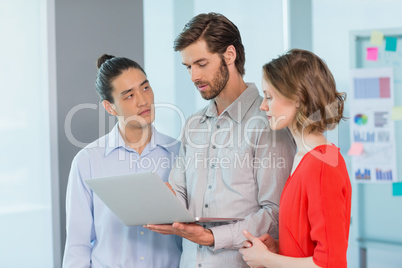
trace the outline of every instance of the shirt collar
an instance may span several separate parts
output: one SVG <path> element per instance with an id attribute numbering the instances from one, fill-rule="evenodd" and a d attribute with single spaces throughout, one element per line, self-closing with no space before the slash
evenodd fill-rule
<path id="1" fill-rule="evenodd" d="M 107 136 L 106 143 L 105 156 L 107 156 L 114 150 L 120 147 L 124 147 L 125 145 L 125 143 L 119 131 L 118 123 L 116 123 L 116 124 Z"/>
<path id="2" fill-rule="evenodd" d="M 169 151 L 170 145 L 171 147 L 173 142 L 173 144 L 177 143 L 177 141 L 163 134 L 156 130 L 156 129 L 153 124 L 152 127 L 152 135 L 150 143 L 150 146 L 151 150 L 152 150 L 159 146 L 160 147 L 164 148 L 167 151 Z"/>
<path id="3" fill-rule="evenodd" d="M 251 106 L 259 95 L 258 89 L 254 83 L 246 83 L 247 88 L 236 100 L 223 111 L 221 115 L 227 113 L 231 118 L 233 120 L 237 123 L 241 123 L 245 115 Z M 211 100 L 209 104 L 205 113 L 205 116 L 201 119 L 201 123 L 205 122 L 208 117 L 218 117 L 217 109 L 216 108 L 216 104 L 214 100 Z"/>
<path id="4" fill-rule="evenodd" d="M 116 149 L 121 147 L 129 151 L 135 151 L 135 150 L 128 146 L 123 139 L 119 130 L 118 123 L 116 123 L 116 124 L 108 135 L 105 152 L 105 156 L 107 156 L 113 151 Z M 169 140 L 168 136 L 164 135 L 158 131 L 157 131 L 153 125 L 151 125 L 152 133 L 152 135 L 150 143 L 150 151 L 154 150 L 155 148 L 159 146 L 163 148 L 168 151 L 168 147 L 169 147 L 173 141 Z"/>

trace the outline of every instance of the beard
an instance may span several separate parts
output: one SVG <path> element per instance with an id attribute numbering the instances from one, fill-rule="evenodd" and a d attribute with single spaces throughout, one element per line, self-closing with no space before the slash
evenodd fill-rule
<path id="1" fill-rule="evenodd" d="M 221 62 L 219 70 L 215 75 L 213 79 L 212 78 L 212 83 L 201 81 L 195 83 L 196 87 L 198 84 L 207 84 L 209 88 L 209 90 L 205 91 L 200 91 L 201 96 L 206 100 L 214 99 L 216 97 L 220 94 L 225 87 L 229 79 L 229 73 L 227 65 L 223 58 L 222 60 L 221 58 Z"/>

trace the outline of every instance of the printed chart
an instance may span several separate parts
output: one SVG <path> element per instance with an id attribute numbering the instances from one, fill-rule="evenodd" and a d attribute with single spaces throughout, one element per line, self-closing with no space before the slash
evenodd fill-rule
<path id="1" fill-rule="evenodd" d="M 351 121 L 350 135 L 352 143 L 358 143 L 363 145 L 363 151 L 359 154 L 353 156 L 352 161 L 354 180 L 358 182 L 392 182 L 397 178 L 396 173 L 396 160 L 394 123 L 391 118 L 394 103 L 393 84 L 393 73 L 391 68 L 382 68 L 380 69 L 360 69 L 352 70 L 351 81 L 352 88 L 351 105 Z"/>

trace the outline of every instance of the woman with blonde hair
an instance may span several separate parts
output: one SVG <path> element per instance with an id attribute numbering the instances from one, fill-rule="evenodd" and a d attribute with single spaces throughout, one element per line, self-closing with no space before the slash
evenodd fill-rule
<path id="1" fill-rule="evenodd" d="M 309 51 L 295 49 L 263 66 L 263 80 L 262 84 L 265 97 L 260 109 L 265 111 L 273 131 L 289 127 L 297 146 L 297 153 L 294 158 L 292 172 L 287 181 L 281 196 L 279 210 L 279 241 L 275 240 L 267 234 L 261 237 L 256 238 L 245 230 L 244 235 L 248 239 L 240 251 L 244 259 L 250 267 L 332 267 L 340 268 L 347 267 L 346 254 L 348 245 L 351 205 L 351 185 L 345 163 L 337 147 L 329 142 L 324 135 L 325 131 L 334 129 L 343 117 L 345 94 L 337 92 L 334 79 L 326 64 L 317 56 Z"/>

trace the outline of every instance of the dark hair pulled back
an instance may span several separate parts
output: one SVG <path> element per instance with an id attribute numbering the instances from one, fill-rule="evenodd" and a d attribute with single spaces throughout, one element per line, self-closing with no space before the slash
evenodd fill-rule
<path id="1" fill-rule="evenodd" d="M 97 61 L 97 66 L 98 70 L 95 85 L 98 93 L 102 101 L 105 100 L 109 101 L 110 103 L 114 103 L 112 95 L 113 88 L 111 84 L 113 81 L 115 79 L 125 71 L 131 68 L 141 70 L 146 76 L 146 74 L 142 67 L 136 62 L 130 59 L 123 57 L 117 57 L 107 54 L 103 54 Z"/>

